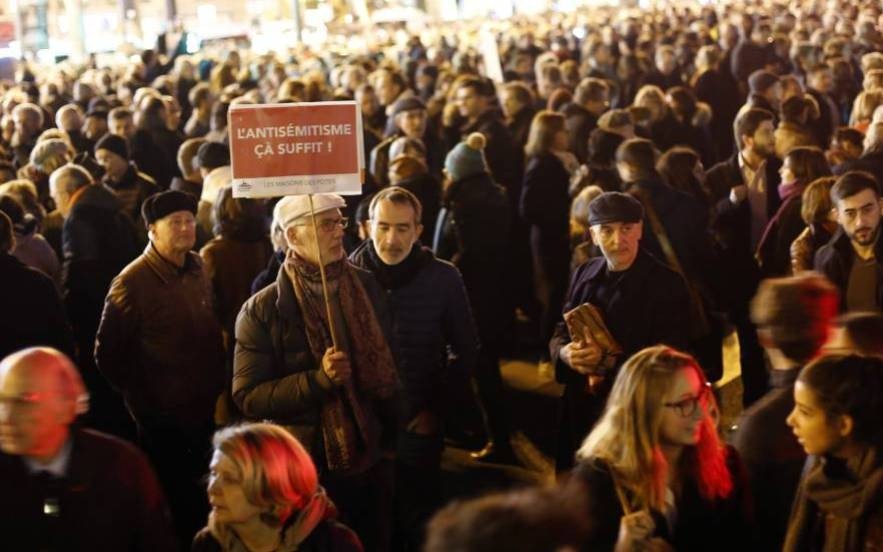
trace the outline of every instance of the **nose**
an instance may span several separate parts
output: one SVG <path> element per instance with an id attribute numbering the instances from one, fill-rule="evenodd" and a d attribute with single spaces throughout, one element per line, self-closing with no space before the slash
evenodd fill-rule
<path id="1" fill-rule="evenodd" d="M 794 413 L 793 411 L 787 416 L 786 420 L 786 424 L 790 427 L 794 428 L 795 427 L 794 420 Z"/>

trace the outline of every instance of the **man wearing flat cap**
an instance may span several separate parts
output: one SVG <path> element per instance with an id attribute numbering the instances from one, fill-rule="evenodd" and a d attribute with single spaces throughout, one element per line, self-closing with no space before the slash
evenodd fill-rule
<path id="1" fill-rule="evenodd" d="M 389 185 L 388 169 L 390 160 L 390 147 L 395 140 L 400 137 L 405 137 L 421 141 L 426 148 L 426 161 L 432 175 L 440 177 L 444 154 L 443 145 L 430 126 L 426 104 L 414 95 L 398 100 L 393 104 L 390 117 L 388 121 L 384 140 L 371 151 L 369 165 L 371 174 L 379 188 Z"/>
<path id="2" fill-rule="evenodd" d="M 643 348 L 661 343 L 683 349 L 689 338 L 689 296 L 686 284 L 679 275 L 640 247 L 644 210 L 640 202 L 629 195 L 617 192 L 605 192 L 589 204 L 589 221 L 592 238 L 603 254 L 576 269 L 572 276 L 569 293 L 563 309 L 565 313 L 585 303 L 589 303 L 598 309 L 610 334 L 624 352 L 615 359 L 612 371 L 602 368 L 602 353 L 598 344 L 571 335 L 563 319 L 558 323 L 550 343 L 551 359 L 556 368 L 556 379 L 565 386 L 556 464 L 559 473 L 572 467 L 574 453 L 600 415 L 619 366 L 630 356 Z M 586 383 L 588 375 L 603 376 L 600 385 L 588 392 Z"/>
<path id="3" fill-rule="evenodd" d="M 207 505 L 200 477 L 205 470 L 216 402 L 225 385 L 225 359 L 220 325 L 213 310 L 211 286 L 198 255 L 194 253 L 196 198 L 180 191 L 166 191 L 147 198 L 142 205 L 142 215 L 150 240 L 145 250 L 114 279 L 107 296 L 96 340 L 95 357 L 98 368 L 111 385 L 121 392 L 137 427 L 140 444 L 150 458 L 167 493 L 182 544 L 186 544 L 205 521 Z"/>
<path id="4" fill-rule="evenodd" d="M 283 230 L 289 251 L 275 281 L 244 303 L 237 319 L 232 391 L 234 401 L 248 419 L 269 420 L 286 427 L 308 449 L 318 468 L 322 483 L 339 508 L 345 521 L 358 533 L 368 551 L 390 551 L 391 497 L 391 462 L 397 430 L 395 407 L 399 385 L 389 339 L 392 329 L 384 292 L 371 273 L 348 263 L 343 246 L 344 230 L 349 221 L 340 214 L 345 203 L 342 197 L 331 194 L 314 194 L 312 212 L 308 196 L 285 196 L 274 208 L 274 219 Z M 320 263 L 324 264 L 328 288 L 328 308 L 323 292 Z"/>

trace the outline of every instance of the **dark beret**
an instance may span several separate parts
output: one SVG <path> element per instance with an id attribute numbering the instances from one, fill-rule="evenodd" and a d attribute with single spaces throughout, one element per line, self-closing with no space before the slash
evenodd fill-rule
<path id="1" fill-rule="evenodd" d="M 190 194 L 174 190 L 168 190 L 148 197 L 142 204 L 141 212 L 146 226 L 148 226 L 165 217 L 173 213 L 181 211 L 189 211 L 196 216 L 198 203 L 196 198 Z"/>
<path id="2" fill-rule="evenodd" d="M 642 220 L 644 216 L 644 209 L 641 203 L 630 195 L 619 192 L 605 192 L 594 199 L 588 206 L 588 221 L 590 226 L 615 222 L 637 222 Z"/>
<path id="3" fill-rule="evenodd" d="M 392 115 L 394 116 L 403 112 L 415 110 L 427 110 L 425 103 L 417 97 L 412 96 L 398 100 L 394 105 Z"/>

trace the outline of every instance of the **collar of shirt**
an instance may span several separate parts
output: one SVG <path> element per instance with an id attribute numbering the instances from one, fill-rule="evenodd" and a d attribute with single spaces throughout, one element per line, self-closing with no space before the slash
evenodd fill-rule
<path id="1" fill-rule="evenodd" d="M 741 152 L 738 155 L 738 163 L 744 179 L 744 184 L 751 189 L 755 188 L 762 191 L 765 189 L 765 176 L 764 172 L 757 174 L 764 166 L 763 162 L 757 167 L 752 167 L 744 158 Z"/>
<path id="2" fill-rule="evenodd" d="M 51 461 L 45 464 L 39 462 L 29 457 L 23 457 L 25 465 L 31 474 L 37 474 L 41 472 L 48 472 L 56 478 L 60 478 L 65 476 L 69 462 L 72 448 L 72 440 L 69 436 L 67 440 L 58 453 Z"/>

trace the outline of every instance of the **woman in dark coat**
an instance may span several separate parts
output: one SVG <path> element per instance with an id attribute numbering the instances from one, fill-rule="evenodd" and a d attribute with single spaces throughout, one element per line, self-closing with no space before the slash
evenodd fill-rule
<path id="1" fill-rule="evenodd" d="M 362 552 L 362 546 L 357 536 L 350 529 L 336 521 L 336 508 L 318 482 L 317 471 L 309 455 L 297 439 L 280 426 L 265 423 L 235 426 L 219 431 L 214 438 L 214 453 L 209 467 L 208 496 L 211 508 L 207 526 L 196 535 L 191 548 L 192 552 L 256 552 L 270 549 L 282 552 Z"/>
<path id="2" fill-rule="evenodd" d="M 794 552 L 810 550 L 852 552 L 879 550 L 883 537 L 883 429 L 880 424 L 883 413 L 883 359 L 853 355 L 829 356 L 816 360 L 803 369 L 797 379 L 794 390 L 795 407 L 786 420 L 809 457 L 799 484 L 782 552 Z"/>
<path id="3" fill-rule="evenodd" d="M 780 171 L 781 183 L 777 191 L 782 201 L 778 211 L 769 222 L 758 245 L 757 254 L 763 273 L 768 276 L 780 276 L 789 274 L 791 262 L 791 246 L 794 241 L 806 227 L 801 215 L 802 195 L 807 186 L 818 178 L 830 176 L 831 172 L 823 151 L 816 147 L 795 147 L 785 157 Z"/>
<path id="4" fill-rule="evenodd" d="M 522 191 L 520 214 L 530 228 L 530 241 L 534 275 L 534 285 L 536 297 L 543 309 L 540 324 L 541 339 L 546 343 L 551 337 L 564 300 L 568 281 L 570 253 L 569 246 L 569 219 L 570 199 L 569 190 L 571 171 L 576 163 L 574 155 L 567 151 L 569 140 L 563 115 L 549 111 L 542 111 L 534 118 L 526 150 L 528 160 Z"/>
<path id="5" fill-rule="evenodd" d="M 578 453 L 579 463 L 573 473 L 571 484 L 581 486 L 588 498 L 588 506 L 593 513 L 593 526 L 582 549 L 595 551 L 669 549 L 681 552 L 713 549 L 738 551 L 751 550 L 752 529 L 751 510 L 744 470 L 737 452 L 719 441 L 716 428 L 717 408 L 711 389 L 695 359 L 668 347 L 660 345 L 639 351 L 624 364 L 617 376 L 602 418 L 589 435 Z"/>
<path id="6" fill-rule="evenodd" d="M 130 142 L 131 159 L 135 161 L 139 169 L 154 178 L 158 186 L 163 190 L 168 189 L 173 178 L 181 175 L 176 162 L 178 149 L 183 141 L 179 135 L 167 128 L 167 120 L 168 116 L 165 104 L 160 98 L 143 99 L 138 119 L 137 129 Z"/>

